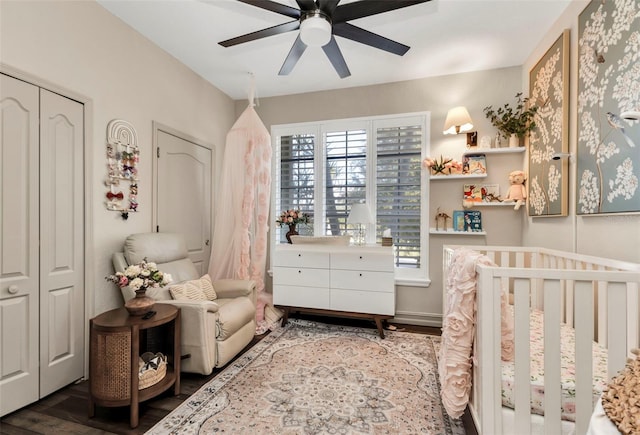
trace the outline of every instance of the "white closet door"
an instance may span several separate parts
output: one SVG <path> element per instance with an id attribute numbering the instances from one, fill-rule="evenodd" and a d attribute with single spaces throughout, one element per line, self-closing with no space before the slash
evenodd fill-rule
<path id="1" fill-rule="evenodd" d="M 158 129 L 157 133 L 157 145 L 159 149 L 157 168 L 157 222 L 160 232 L 172 232 L 181 233 L 185 236 L 190 257 L 202 276 L 207 273 L 211 248 L 210 244 L 211 230 L 212 150 L 169 132 Z"/>
<path id="2" fill-rule="evenodd" d="M 38 125 L 39 119 L 37 87 L 4 75 L 0 75 L 0 146 L 1 190 L 0 293 L 0 415 L 4 415 L 37 400 L 39 380 L 38 365 L 38 347 L 39 267 L 38 263 L 39 249 L 39 194 Z"/>
<path id="3" fill-rule="evenodd" d="M 43 89 L 41 93 L 40 119 L 40 194 L 41 204 L 40 235 L 41 239 L 40 274 L 40 398 L 83 377 L 84 337 L 84 282 L 83 161 L 83 108 L 82 104 Z"/>

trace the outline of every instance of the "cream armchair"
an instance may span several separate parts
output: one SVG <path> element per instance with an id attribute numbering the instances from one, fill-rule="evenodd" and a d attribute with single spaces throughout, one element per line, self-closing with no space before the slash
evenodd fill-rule
<path id="1" fill-rule="evenodd" d="M 227 279 L 212 282 L 218 298 L 212 301 L 173 300 L 169 291 L 170 286 L 185 281 L 199 279 L 200 275 L 188 255 L 186 243 L 180 234 L 166 233 L 141 233 L 128 236 L 125 241 L 123 251 L 113 254 L 113 264 L 116 271 L 124 271 L 129 265 L 138 263 L 144 259 L 157 264 L 160 271 L 171 274 L 173 282 L 167 287 L 149 289 L 146 294 L 155 299 L 157 303 L 168 303 L 181 308 L 181 356 L 190 355 L 181 362 L 182 371 L 207 375 L 211 373 L 214 367 L 218 368 L 224 366 L 252 340 L 255 334 L 256 291 L 254 281 Z M 126 286 L 121 292 L 125 301 L 136 295 Z"/>

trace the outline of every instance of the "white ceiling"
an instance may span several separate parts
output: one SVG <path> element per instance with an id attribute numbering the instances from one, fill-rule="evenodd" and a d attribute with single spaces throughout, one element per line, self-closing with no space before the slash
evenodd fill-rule
<path id="1" fill-rule="evenodd" d="M 254 76 L 257 97 L 268 97 L 415 79 L 433 76 L 521 65 L 572 0 L 438 0 L 352 21 L 354 25 L 412 47 L 403 57 L 338 37 L 336 39 L 352 75 L 340 80 L 321 48 L 308 48 L 289 76 L 279 76 L 278 72 L 297 35 L 297 31 L 273 36 L 227 48 L 220 46 L 217 42 L 292 20 L 287 17 L 233 0 L 97 0 L 101 5 L 234 99 L 246 99 L 250 85 L 250 73 Z M 296 0 L 275 0 L 297 8 Z M 354 0 L 342 0 L 343 4 Z"/>

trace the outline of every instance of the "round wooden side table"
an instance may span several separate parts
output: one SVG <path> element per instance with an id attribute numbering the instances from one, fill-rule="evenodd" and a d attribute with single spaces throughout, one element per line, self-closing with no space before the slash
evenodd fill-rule
<path id="1" fill-rule="evenodd" d="M 130 405 L 130 424 L 133 429 L 139 424 L 138 411 L 139 403 L 159 395 L 173 386 L 175 395 L 180 394 L 180 309 L 170 304 L 156 303 L 153 309 L 157 313 L 147 320 L 140 316 L 131 316 L 124 307 L 105 312 L 90 320 L 90 356 L 89 379 L 90 398 L 89 405 L 89 417 L 94 417 L 96 405 L 107 407 Z M 139 357 L 145 352 L 161 352 L 168 357 L 166 375 L 156 383 L 143 389 L 139 389 Z"/>

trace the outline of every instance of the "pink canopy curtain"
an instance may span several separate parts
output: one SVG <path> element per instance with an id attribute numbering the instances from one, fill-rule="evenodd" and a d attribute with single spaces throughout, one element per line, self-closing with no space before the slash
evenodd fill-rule
<path id="1" fill-rule="evenodd" d="M 256 317 L 258 333 L 263 332 L 270 327 L 264 319 L 264 308 L 270 301 L 264 290 L 264 279 L 266 260 L 270 189 L 271 179 L 271 139 L 268 131 L 257 114 L 251 96 L 249 106 L 240 116 L 227 135 L 223 161 L 219 193 L 215 208 L 215 223 L 209 273 L 212 279 L 234 278 L 255 280 L 257 284 L 258 298 Z"/>

